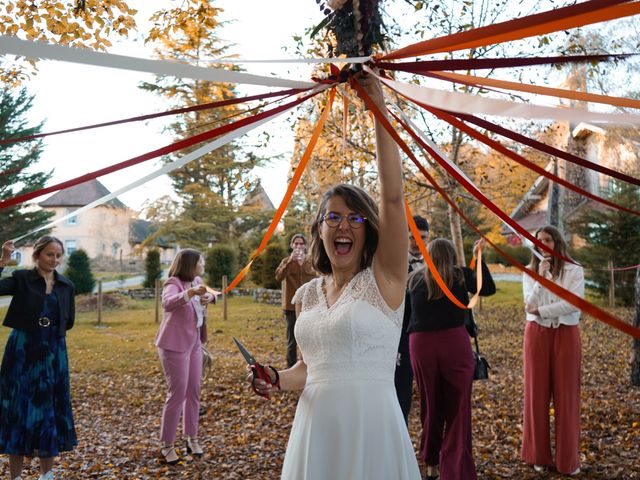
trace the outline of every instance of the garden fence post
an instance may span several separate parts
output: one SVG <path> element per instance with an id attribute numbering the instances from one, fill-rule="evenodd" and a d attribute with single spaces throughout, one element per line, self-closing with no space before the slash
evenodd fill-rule
<path id="1" fill-rule="evenodd" d="M 228 280 L 227 275 L 223 275 L 222 280 L 222 287 L 223 293 L 222 291 L 223 301 L 223 320 L 227 321 L 227 295 L 226 288 L 227 290 Z"/>
<path id="2" fill-rule="evenodd" d="M 609 296 L 609 307 L 612 308 L 615 306 L 615 287 L 614 278 L 613 261 L 610 259 L 608 262 L 608 266 L 610 273 Z"/>
<path id="3" fill-rule="evenodd" d="M 97 321 L 96 326 L 100 326 L 102 322 L 102 317 L 103 297 L 102 284 L 102 280 L 98 280 L 97 285 L 97 302 L 96 306 L 97 310 Z"/>
<path id="4" fill-rule="evenodd" d="M 154 294 L 155 306 L 155 324 L 159 323 L 160 311 L 160 279 L 155 279 L 155 290 Z"/>

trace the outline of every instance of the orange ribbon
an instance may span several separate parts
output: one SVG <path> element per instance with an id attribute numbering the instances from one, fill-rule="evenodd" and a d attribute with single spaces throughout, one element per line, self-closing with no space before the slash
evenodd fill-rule
<path id="1" fill-rule="evenodd" d="M 640 13 L 640 2 L 610 6 L 613 1 L 587 2 L 512 20 L 432 39 L 414 44 L 391 52 L 380 59 L 386 60 L 406 58 L 441 52 L 451 52 L 459 50 L 496 44 L 583 26 L 599 22 L 621 18 Z M 589 4 L 595 4 L 593 8 Z"/>
<path id="2" fill-rule="evenodd" d="M 314 128 L 313 132 L 306 149 L 294 173 L 293 177 L 281 202 L 273 218 L 271 223 L 260 244 L 245 267 L 240 271 L 224 291 L 224 293 L 227 293 L 237 286 L 249 270 L 253 262 L 260 254 L 264 249 L 275 231 L 290 201 L 302 175 L 307 165 L 331 109 L 335 96 L 335 90 L 333 87 L 329 92 L 328 100 L 324 110 Z"/>

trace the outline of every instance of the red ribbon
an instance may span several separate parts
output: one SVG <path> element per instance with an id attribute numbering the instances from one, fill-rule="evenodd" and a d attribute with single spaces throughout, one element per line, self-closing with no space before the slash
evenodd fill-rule
<path id="1" fill-rule="evenodd" d="M 460 70 L 495 69 L 504 68 L 509 68 L 538 65 L 540 65 L 587 62 L 599 62 L 617 59 L 622 59 L 639 54 L 619 54 L 615 55 L 588 55 L 509 58 L 458 59 L 446 60 L 427 60 L 411 62 L 402 62 L 400 63 L 376 61 L 375 66 L 381 69 L 393 71 L 402 71 L 417 74 L 425 74 L 431 71 Z"/>
<path id="2" fill-rule="evenodd" d="M 45 194 L 71 187 L 99 177 L 143 162 L 173 152 L 230 132 L 242 127 L 272 116 L 297 105 L 316 95 L 316 92 L 280 106 L 253 116 L 231 123 L 174 143 L 161 148 L 113 165 L 52 186 L 23 194 L 0 202 L 0 208 L 16 205 Z"/>
<path id="3" fill-rule="evenodd" d="M 470 114 L 465 114 L 454 112 L 448 112 L 451 114 L 466 121 L 515 141 L 529 146 L 543 152 L 566 160 L 570 162 L 626 182 L 632 184 L 640 186 L 640 179 L 625 174 L 608 168 L 574 155 L 512 131 L 493 123 Z"/>
<path id="4" fill-rule="evenodd" d="M 542 243 L 533 235 L 525 229 L 497 206 L 478 189 L 454 168 L 433 149 L 420 138 L 412 129 L 396 116 L 392 114 L 399 123 L 411 136 L 424 149 L 451 175 L 468 191 L 485 206 L 497 215 L 501 219 L 541 249 L 569 263 L 575 263 L 570 259 L 559 254 Z M 409 155 L 414 163 L 428 179 L 431 177 L 414 155 Z"/>
<path id="5" fill-rule="evenodd" d="M 472 137 L 478 140 L 512 159 L 518 163 L 551 180 L 583 196 L 618 210 L 635 215 L 640 216 L 640 212 L 617 204 L 589 192 L 555 175 L 505 147 L 497 141 L 491 139 L 487 136 L 471 128 L 450 114 L 434 107 L 430 107 L 418 102 L 414 102 L 418 105 Z"/>
<path id="6" fill-rule="evenodd" d="M 305 91 L 305 89 L 290 89 L 281 91 L 268 93 L 236 98 L 214 102 L 171 110 L 154 114 L 150 114 L 85 126 L 51 132 L 19 137 L 0 139 L 0 145 L 19 142 L 56 135 L 121 124 L 140 121 L 195 111 L 217 108 L 251 101 L 269 98 L 277 96 L 288 96 Z"/>

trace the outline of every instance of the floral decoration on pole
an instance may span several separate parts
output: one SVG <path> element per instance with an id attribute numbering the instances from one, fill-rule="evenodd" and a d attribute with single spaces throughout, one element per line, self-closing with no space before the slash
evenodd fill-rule
<path id="1" fill-rule="evenodd" d="M 379 9 L 380 0 L 315 0 L 326 17 L 312 32 L 311 37 L 315 36 L 319 31 L 325 28 L 332 34 L 335 40 L 332 44 L 333 51 L 329 53 L 336 56 L 344 55 L 348 57 L 365 56 L 371 55 L 374 45 L 382 46 L 384 39 L 382 32 L 383 24 Z"/>

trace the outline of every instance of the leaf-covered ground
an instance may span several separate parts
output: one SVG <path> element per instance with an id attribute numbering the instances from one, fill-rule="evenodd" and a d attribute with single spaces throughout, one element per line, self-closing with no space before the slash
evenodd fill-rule
<path id="1" fill-rule="evenodd" d="M 153 305 L 150 301 L 129 302 L 126 309 L 108 312 L 104 317 L 105 327 L 95 328 L 91 314 L 83 314 L 68 339 L 72 376 L 72 396 L 80 445 L 75 451 L 63 454 L 56 468 L 58 479 L 278 479 L 297 398 L 297 394 L 283 394 L 268 402 L 249 394 L 244 380 L 244 364 L 231 339 L 232 335 L 241 338 L 258 358 L 276 364 L 284 364 L 285 328 L 278 308 L 253 303 L 250 299 L 240 298 L 229 301 L 229 321 L 221 320 L 222 307 L 217 307 L 210 322 L 211 333 L 210 345 L 216 357 L 213 370 L 203 385 L 202 401 L 207 411 L 201 418 L 200 431 L 206 454 L 203 459 L 185 458 L 179 465 L 168 467 L 157 460 L 160 413 L 165 391 L 164 381 L 153 343 L 156 327 L 153 321 Z M 563 478 L 556 474 L 539 475 L 519 460 L 521 429 L 522 369 L 521 353 L 523 318 L 519 294 L 515 285 L 501 284 L 502 292 L 485 302 L 477 318 L 481 328 L 480 347 L 491 361 L 491 380 L 474 383 L 473 405 L 474 453 L 480 479 L 506 479 Z M 587 317 L 582 326 L 583 355 L 582 472 L 578 479 L 640 479 L 640 389 L 630 387 L 628 360 L 630 349 L 630 339 Z M 410 419 L 410 432 L 416 448 L 420 430 L 417 400 Z M 27 478 L 37 478 L 37 460 L 33 460 L 25 471 Z M 0 475 L 8 479 L 7 457 L 3 456 L 0 465 Z M 630 318 L 630 311 L 618 310 L 617 314 Z M 3 345 L 8 329 L 3 329 L 1 340 Z"/>

